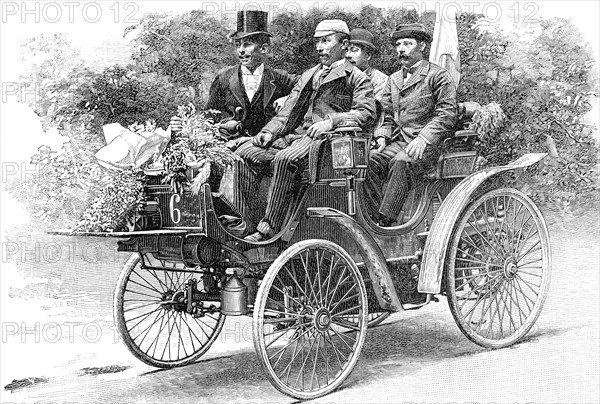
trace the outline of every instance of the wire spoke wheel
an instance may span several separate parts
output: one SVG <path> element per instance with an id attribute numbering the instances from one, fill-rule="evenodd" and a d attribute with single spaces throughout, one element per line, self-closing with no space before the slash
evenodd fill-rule
<path id="1" fill-rule="evenodd" d="M 335 243 L 323 240 L 306 240 L 293 245 L 285 251 L 273 262 L 261 284 L 257 297 L 253 321 L 254 342 L 259 361 L 272 383 L 279 391 L 298 399 L 311 399 L 325 395 L 340 386 L 355 366 L 365 339 L 368 319 L 367 295 L 360 271 L 348 253 Z"/>
<path id="2" fill-rule="evenodd" d="M 539 210 L 529 198 L 517 190 L 506 188 L 486 193 L 467 208 L 454 230 L 447 262 L 446 285 L 450 308 L 459 328 L 470 340 L 484 347 L 497 348 L 509 346 L 521 340 L 529 331 L 539 316 L 549 288 L 551 263 L 549 235 L 543 218 Z"/>
<path id="3" fill-rule="evenodd" d="M 218 336 L 224 323 L 225 317 L 217 307 L 210 310 L 195 310 L 194 314 L 188 314 L 185 290 L 189 279 L 198 277 L 201 273 L 180 272 L 176 269 L 183 269 L 183 264 L 171 262 L 161 261 L 151 268 L 143 267 L 141 254 L 134 253 L 125 264 L 117 284 L 114 302 L 114 315 L 120 336 L 128 349 L 136 357 L 146 364 L 163 368 L 183 366 L 192 363 L 205 353 Z M 202 288 L 201 281 L 197 288 Z"/>

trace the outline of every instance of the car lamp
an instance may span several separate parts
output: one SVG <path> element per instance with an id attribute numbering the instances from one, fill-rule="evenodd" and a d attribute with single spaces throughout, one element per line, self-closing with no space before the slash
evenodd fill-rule
<path id="1" fill-rule="evenodd" d="M 331 141 L 332 159 L 333 169 L 363 169 L 367 168 L 369 154 L 368 139 L 358 137 L 357 133 L 361 132 L 361 128 L 356 125 L 356 122 L 352 121 L 340 125 L 335 131 L 335 134 L 338 136 Z"/>

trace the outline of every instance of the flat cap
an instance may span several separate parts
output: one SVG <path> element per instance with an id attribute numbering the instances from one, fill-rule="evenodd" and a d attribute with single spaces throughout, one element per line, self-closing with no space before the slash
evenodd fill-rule
<path id="1" fill-rule="evenodd" d="M 432 42 L 432 37 L 426 30 L 423 24 L 417 23 L 410 24 L 399 25 L 396 30 L 391 36 L 393 42 L 401 38 L 412 38 L 418 40 L 423 40 L 428 42 Z"/>
<path id="2" fill-rule="evenodd" d="M 350 33 L 347 25 L 344 21 L 336 19 L 331 20 L 324 20 L 320 22 L 315 29 L 314 37 L 318 38 L 330 35 L 336 33 L 340 33 L 349 34 Z"/>

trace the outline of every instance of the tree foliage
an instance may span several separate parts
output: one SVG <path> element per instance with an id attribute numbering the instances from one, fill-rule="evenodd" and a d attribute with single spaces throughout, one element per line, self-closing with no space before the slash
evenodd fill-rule
<path id="1" fill-rule="evenodd" d="M 353 13 L 337 10 L 326 14 L 313 8 L 301 17 L 294 13 L 281 14 L 274 18 L 271 29 L 274 35 L 272 42 L 273 53 L 271 59 L 273 65 L 293 73 L 299 74 L 318 63 L 318 57 L 315 51 L 313 35 L 315 27 L 322 19 L 340 19 L 346 22 L 350 30 L 357 28 L 364 28 L 373 33 L 375 45 L 380 51 L 371 58 L 371 63 L 380 70 L 389 74 L 398 70 L 400 65 L 393 49 L 390 35 L 399 24 L 416 22 L 420 19 L 415 10 L 410 10 L 395 8 L 386 12 L 382 9 L 367 5 L 358 13 Z"/>
<path id="2" fill-rule="evenodd" d="M 117 122 L 125 126 L 151 119 L 164 128 L 179 106 L 191 102 L 200 107 L 206 103 L 208 89 L 215 73 L 222 67 L 236 63 L 234 50 L 226 37 L 232 22 L 221 23 L 197 10 L 178 16 L 148 14 L 135 26 L 128 28 L 129 35 L 136 34 L 131 64 L 95 71 L 85 66 L 64 36 L 39 37 L 23 45 L 29 57 L 23 79 L 44 89 L 32 105 L 48 124 L 57 126 L 70 140 L 57 154 L 44 148 L 36 158 L 45 171 L 44 181 L 35 184 L 30 181 L 10 185 L 12 191 L 22 199 L 33 212 L 48 220 L 56 220 L 67 205 L 72 213 L 81 212 L 80 205 L 93 199 L 103 181 L 90 177 L 90 173 L 104 173 L 95 162 L 93 154 L 105 144 L 100 130 L 103 124 Z M 509 179 L 511 184 L 522 188 L 546 205 L 568 212 L 599 204 L 598 150 L 594 129 L 583 120 L 598 92 L 597 71 L 593 70 L 592 54 L 578 30 L 569 21 L 557 18 L 504 30 L 474 14 L 461 14 L 457 23 L 462 70 L 462 76 L 458 91 L 459 101 L 475 101 L 483 105 L 494 102 L 500 105 L 506 115 L 503 128 L 495 136 L 482 139 L 479 148 L 491 164 L 505 163 L 527 152 L 550 152 L 550 157 L 534 167 Z M 347 22 L 350 29 L 361 27 L 373 32 L 379 52 L 372 58 L 372 65 L 389 74 L 400 68 L 389 35 L 399 24 L 421 21 L 433 31 L 432 14 L 419 16 L 415 11 L 394 7 L 382 9 L 367 5 L 358 12 L 311 10 L 304 14 L 283 13 L 276 16 L 271 23 L 272 41 L 271 65 L 298 74 L 318 62 L 312 35 L 318 22 L 326 18 L 340 18 Z"/>
<path id="3" fill-rule="evenodd" d="M 500 104 L 507 116 L 504 129 L 494 138 L 482 140 L 481 151 L 492 164 L 504 163 L 526 152 L 548 152 L 551 156 L 530 169 L 530 175 L 512 178 L 512 185 L 521 186 L 539 201 L 563 211 L 577 211 L 599 203 L 598 164 L 598 146 L 594 136 L 595 127 L 584 122 L 584 117 L 591 109 L 592 98 L 597 97 L 597 72 L 592 69 L 594 63 L 591 50 L 575 26 L 567 20 L 557 19 L 543 21 L 538 25 L 516 27 L 513 32 L 503 32 L 497 27 L 484 24 L 484 20 L 463 14 L 459 24 L 459 44 L 463 63 L 461 83 L 458 89 L 458 96 L 461 101 L 471 100 L 484 104 L 494 101 Z"/>

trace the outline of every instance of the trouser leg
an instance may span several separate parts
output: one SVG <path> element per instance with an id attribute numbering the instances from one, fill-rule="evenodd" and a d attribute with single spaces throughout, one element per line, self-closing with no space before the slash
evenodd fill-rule
<path id="1" fill-rule="evenodd" d="M 250 143 L 246 143 L 235 152 L 242 159 L 236 161 L 234 167 L 233 205 L 238 211 L 248 226 L 248 231 L 252 231 L 253 224 L 251 218 L 250 208 L 248 203 L 252 198 L 256 198 L 262 178 L 270 173 L 271 169 L 271 164 L 275 156 L 279 149 L 275 148 L 263 148 L 254 146 Z"/>
<path id="2" fill-rule="evenodd" d="M 381 219 L 380 208 L 384 195 L 385 185 L 388 178 L 390 163 L 393 158 L 402 150 L 402 144 L 398 142 L 393 142 L 387 146 L 380 152 L 373 150 L 370 155 L 369 167 L 366 174 L 364 188 L 365 190 L 364 194 L 367 205 L 367 211 L 372 218 L 377 221 Z"/>
<path id="3" fill-rule="evenodd" d="M 401 211 L 412 185 L 412 178 L 410 174 L 410 167 L 408 162 L 398 159 L 392 159 L 390 162 L 390 168 L 387 183 L 379 211 L 380 214 L 387 218 L 394 219 L 398 217 Z"/>
<path id="4" fill-rule="evenodd" d="M 378 211 L 383 197 L 383 190 L 387 176 L 389 162 L 395 155 L 388 147 L 380 152 L 373 150 L 370 154 L 369 166 L 367 170 L 363 187 L 364 187 L 364 198 L 367 206 L 367 211 L 371 218 L 377 221 L 379 220 L 379 215 Z"/>
<path id="5" fill-rule="evenodd" d="M 216 193 L 220 192 L 219 191 L 221 182 L 223 177 L 223 173 L 218 170 L 214 164 L 212 164 L 210 170 L 210 174 L 208 179 L 208 183 L 211 189 L 211 192 Z"/>
<path id="6" fill-rule="evenodd" d="M 306 137 L 296 141 L 289 147 L 278 152 L 275 157 L 273 163 L 273 178 L 269 190 L 268 202 L 265 216 L 257 228 L 264 233 L 269 228 L 274 231 L 280 230 L 283 224 L 287 211 L 293 200 L 293 191 L 304 168 L 306 168 L 308 161 L 308 154 L 311 142 L 310 138 Z M 267 227 L 260 225 L 267 222 Z"/>

